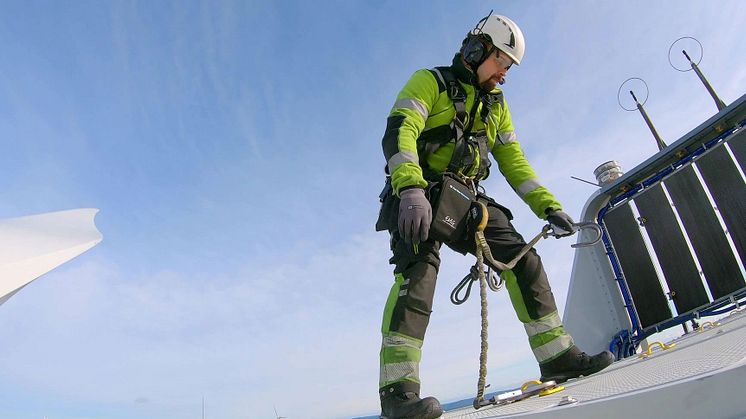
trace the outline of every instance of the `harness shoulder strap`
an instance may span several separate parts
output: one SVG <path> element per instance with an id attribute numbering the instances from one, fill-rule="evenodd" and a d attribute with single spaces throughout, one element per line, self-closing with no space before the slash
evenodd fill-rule
<path id="1" fill-rule="evenodd" d="M 467 95 L 453 74 L 449 67 L 436 67 L 429 70 L 436 80 L 440 93 L 446 93 L 454 105 L 456 112 L 454 119 L 448 126 L 437 127 L 425 132 L 420 135 L 418 149 L 420 160 L 420 165 L 425 172 L 428 172 L 426 161 L 429 156 L 433 154 L 441 147 L 445 144 L 463 137 L 464 128 L 469 118 L 466 109 L 466 101 Z M 456 143 L 458 147 L 458 141 Z"/>
<path id="2" fill-rule="evenodd" d="M 455 109 L 454 118 L 450 125 L 451 136 L 432 136 L 440 138 L 434 142 L 427 134 L 420 137 L 424 142 L 420 156 L 420 166 L 425 170 L 427 157 L 433 154 L 443 145 L 453 140 L 455 144 L 453 155 L 447 170 L 456 173 L 473 164 L 473 157 L 469 149 L 469 144 L 471 136 L 470 132 L 475 118 L 479 98 L 476 98 L 470 114 L 466 111 L 467 94 L 449 67 L 435 67 L 429 71 L 434 75 L 441 93 L 445 91 L 452 102 Z M 476 178 L 482 178 L 488 173 L 489 163 L 486 135 L 478 136 L 475 145 L 479 148 L 480 158 L 480 168 Z M 492 94 L 489 98 L 482 98 L 483 104 L 481 118 L 485 123 L 490 111 Z"/>
<path id="3" fill-rule="evenodd" d="M 491 163 L 489 159 L 490 151 L 488 145 L 488 140 L 486 132 L 487 131 L 481 130 L 474 135 L 478 147 L 480 159 L 479 165 L 477 173 L 475 177 L 479 180 L 487 178 L 489 175 L 489 171 Z"/>
<path id="4" fill-rule="evenodd" d="M 466 103 L 467 95 L 465 91 L 454 75 L 449 67 L 437 67 L 432 70 L 437 75 L 436 79 L 443 84 L 444 89 L 453 103 L 456 110 L 456 116 L 453 122 L 460 121 L 462 130 L 464 129 L 468 119 L 468 114 L 466 111 Z"/>
<path id="5" fill-rule="evenodd" d="M 485 125 L 487 124 L 487 121 L 493 105 L 498 103 L 502 106 L 504 103 L 504 97 L 502 91 L 497 93 L 490 93 L 483 96 L 483 104 L 481 112 L 480 117 Z"/>
<path id="6" fill-rule="evenodd" d="M 448 167 L 448 171 L 456 173 L 466 165 L 471 163 L 464 160 L 469 157 L 468 147 L 466 139 L 469 135 L 473 118 L 466 110 L 466 104 L 467 94 L 452 72 L 450 68 L 446 67 L 435 68 L 443 78 L 446 91 L 454 106 L 455 110 L 455 115 L 451 125 L 454 134 L 455 144 L 453 155 Z M 476 99 L 472 111 L 474 114 L 477 106 Z"/>

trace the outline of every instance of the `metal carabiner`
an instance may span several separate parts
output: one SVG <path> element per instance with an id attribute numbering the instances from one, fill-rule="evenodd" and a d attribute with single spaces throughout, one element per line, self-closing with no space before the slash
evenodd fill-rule
<path id="1" fill-rule="evenodd" d="M 572 225 L 577 228 L 576 232 L 582 229 L 589 229 L 593 230 L 596 234 L 595 238 L 588 242 L 580 242 L 570 246 L 573 248 L 590 247 L 600 242 L 602 237 L 602 232 L 601 228 L 597 223 L 591 221 L 575 223 Z"/>
<path id="2" fill-rule="evenodd" d="M 583 229 L 593 229 L 597 236 L 588 242 L 582 242 L 571 245 L 572 248 L 588 247 L 597 244 L 602 239 L 602 231 L 600 226 L 594 222 L 590 221 L 591 222 L 583 222 L 573 223 L 574 231 L 571 233 L 567 233 L 563 234 L 556 231 L 553 225 L 549 224 L 544 227 L 543 233 L 547 236 L 553 236 L 556 238 L 560 238 L 570 236 Z M 559 230 L 564 232 L 566 230 Z"/>

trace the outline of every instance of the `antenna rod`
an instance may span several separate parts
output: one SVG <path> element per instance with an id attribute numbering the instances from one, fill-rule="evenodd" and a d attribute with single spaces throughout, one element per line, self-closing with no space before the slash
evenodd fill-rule
<path id="1" fill-rule="evenodd" d="M 695 72 L 706 88 L 713 99 L 719 111 L 726 107 L 725 103 L 720 99 L 714 90 L 697 65 L 691 59 L 684 49 L 682 52 L 687 59 L 690 63 L 692 68 Z"/>
<path id="2" fill-rule="evenodd" d="M 667 146 L 658 133 L 647 114 L 643 107 L 638 101 L 632 90 L 629 91 L 635 101 L 637 107 L 640 112 L 653 135 L 655 137 L 658 148 L 661 150 L 665 149 Z"/>
<path id="3" fill-rule="evenodd" d="M 578 177 L 572 176 L 569 177 L 571 178 L 585 183 L 598 187 L 602 186 L 596 183 L 585 180 Z"/>

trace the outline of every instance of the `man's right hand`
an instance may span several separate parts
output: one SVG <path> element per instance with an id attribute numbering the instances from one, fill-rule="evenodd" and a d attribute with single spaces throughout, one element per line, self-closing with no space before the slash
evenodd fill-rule
<path id="1" fill-rule="evenodd" d="M 573 219 L 569 215 L 564 212 L 560 210 L 550 210 L 548 214 L 547 219 L 553 227 L 558 238 L 568 236 L 574 234 L 577 229 L 574 224 Z"/>
<path id="2" fill-rule="evenodd" d="M 406 242 L 416 244 L 427 241 L 432 218 L 432 209 L 430 203 L 426 198 L 424 190 L 420 188 L 411 188 L 400 192 L 400 201 L 398 221 L 398 226 L 399 232 Z"/>

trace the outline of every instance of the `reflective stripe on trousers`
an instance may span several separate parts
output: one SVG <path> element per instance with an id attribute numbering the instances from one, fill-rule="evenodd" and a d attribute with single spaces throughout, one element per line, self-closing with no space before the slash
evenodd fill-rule
<path id="1" fill-rule="evenodd" d="M 574 345 L 573 339 L 565 330 L 563 326 L 558 312 L 554 311 L 548 315 L 541 318 L 524 323 L 524 327 L 528 336 L 530 345 L 537 360 L 540 364 L 551 360 L 564 353 Z"/>
<path id="2" fill-rule="evenodd" d="M 410 338 L 406 336 L 395 334 L 384 334 L 380 356 L 380 369 L 379 388 L 395 383 L 403 381 L 410 381 L 419 383 L 419 362 L 421 358 L 421 351 L 422 341 Z"/>

